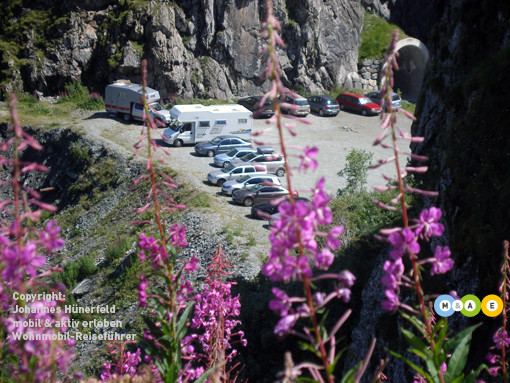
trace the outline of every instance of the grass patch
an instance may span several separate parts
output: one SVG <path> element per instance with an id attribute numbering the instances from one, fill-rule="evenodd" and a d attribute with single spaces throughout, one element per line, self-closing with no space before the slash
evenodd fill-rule
<path id="1" fill-rule="evenodd" d="M 77 260 L 70 262 L 64 265 L 62 273 L 52 273 L 55 282 L 65 284 L 68 288 L 72 288 L 76 286 L 79 282 L 92 275 L 96 273 L 98 269 L 95 263 L 94 257 L 90 255 L 87 255 Z"/>
<path id="2" fill-rule="evenodd" d="M 76 81 L 65 86 L 58 104 L 69 104 L 78 108 L 86 110 L 103 110 L 105 106 L 104 102 L 100 95 L 95 93 L 89 93 L 86 87 L 80 82 Z"/>
<path id="3" fill-rule="evenodd" d="M 399 37 L 400 39 L 408 37 L 399 27 L 386 21 L 386 20 L 379 16 L 369 12 L 365 12 L 363 23 L 363 27 L 360 35 L 361 43 L 358 52 L 358 61 L 362 61 L 365 59 L 372 59 L 385 57 L 386 52 L 395 28 L 399 31 Z"/>
<path id="4" fill-rule="evenodd" d="M 105 252 L 105 259 L 108 264 L 111 264 L 120 259 L 123 258 L 126 253 L 131 247 L 132 242 L 133 242 L 130 238 L 125 236 L 118 237 L 114 242 L 109 244 Z"/>

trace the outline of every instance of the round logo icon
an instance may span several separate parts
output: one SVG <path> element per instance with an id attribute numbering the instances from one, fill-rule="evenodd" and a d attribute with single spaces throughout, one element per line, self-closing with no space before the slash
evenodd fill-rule
<path id="1" fill-rule="evenodd" d="M 463 302 L 460 300 L 455 300 L 452 305 L 453 310 L 456 312 L 460 312 L 463 308 Z"/>
<path id="2" fill-rule="evenodd" d="M 449 317 L 455 312 L 452 306 L 455 300 L 454 298 L 449 295 L 440 295 L 434 302 L 434 309 L 439 316 L 444 317 Z"/>
<path id="3" fill-rule="evenodd" d="M 481 304 L 479 298 L 474 295 L 465 295 L 465 296 L 461 298 L 463 305 L 461 312 L 464 316 L 470 317 L 474 317 L 475 316 L 479 313 L 481 308 Z"/>
<path id="4" fill-rule="evenodd" d="M 481 304 L 481 308 L 484 314 L 490 317 L 495 317 L 502 313 L 503 307 L 503 303 L 500 297 L 496 295 L 492 294 L 488 295 L 484 298 L 483 299 Z"/>

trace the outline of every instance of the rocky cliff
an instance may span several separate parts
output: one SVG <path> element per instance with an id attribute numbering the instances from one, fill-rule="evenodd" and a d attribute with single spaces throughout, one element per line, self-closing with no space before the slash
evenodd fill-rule
<path id="1" fill-rule="evenodd" d="M 107 83 L 119 78 L 127 78 L 133 81 L 140 81 L 140 60 L 146 57 L 149 62 L 149 85 L 159 89 L 163 97 L 176 96 L 226 99 L 264 90 L 266 85 L 257 79 L 261 72 L 259 52 L 262 44 L 258 34 L 264 14 L 262 0 L 196 0 L 160 1 L 126 0 L 122 1 L 96 0 L 59 2 L 50 0 L 19 1 L 1 5 L 6 30 L 4 36 L 5 43 L 0 44 L 0 80 L 4 90 L 23 89 L 30 92 L 39 91 L 48 94 L 62 90 L 65 83 L 81 79 L 88 85 L 102 91 Z M 288 45 L 286 51 L 280 51 L 286 83 L 293 88 L 317 91 L 337 85 L 352 85 L 349 74 L 356 71 L 359 36 L 364 11 L 361 3 L 345 0 L 280 0 L 275 2 L 275 12 L 282 22 L 283 36 Z"/>

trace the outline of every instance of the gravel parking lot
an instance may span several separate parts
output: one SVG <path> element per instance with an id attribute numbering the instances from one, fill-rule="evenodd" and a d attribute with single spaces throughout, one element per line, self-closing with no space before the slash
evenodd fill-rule
<path id="1" fill-rule="evenodd" d="M 303 196 L 310 196 L 309 191 L 320 177 L 326 176 L 326 188 L 329 194 L 334 195 L 338 189 L 345 186 L 345 180 L 337 176 L 337 172 L 343 169 L 346 163 L 346 157 L 350 150 L 354 148 L 374 152 L 374 160 L 389 157 L 390 153 L 380 147 L 373 147 L 372 143 L 380 132 L 378 117 L 367 117 L 342 111 L 337 117 L 321 117 L 309 114 L 310 125 L 297 122 L 295 130 L 297 135 L 293 137 L 286 133 L 287 144 L 294 156 L 289 159 L 291 166 L 298 166 L 300 161 L 296 147 L 316 146 L 320 149 L 317 158 L 319 165 L 316 171 L 305 174 L 296 171 L 292 179 L 294 187 Z M 197 156 L 192 145 L 179 148 L 169 147 L 160 140 L 171 154 L 169 159 L 159 150 L 157 156 L 165 157 L 168 164 L 180 173 L 187 182 L 199 189 L 210 193 L 213 205 L 201 215 L 205 226 L 217 232 L 223 227 L 240 228 L 243 234 L 253 236 L 256 240 L 256 244 L 248 249 L 249 255 L 243 263 L 249 270 L 245 275 L 256 275 L 260 269 L 262 257 L 267 253 L 269 247 L 267 222 L 248 218 L 251 209 L 242 206 L 234 205 L 229 197 L 222 195 L 219 187 L 210 185 L 206 181 L 207 173 L 216 169 L 211 158 Z M 133 145 L 139 140 L 141 127 L 139 123 L 126 124 L 123 120 L 102 112 L 83 118 L 79 124 L 87 133 L 101 137 L 115 147 L 122 147 L 127 150 L 127 154 L 133 154 Z M 394 167 L 390 164 L 378 169 L 369 171 L 368 182 L 369 186 L 386 184 L 380 175 L 384 171 L 394 175 Z M 279 151 L 276 130 L 271 130 L 261 136 L 266 143 L 274 145 Z M 406 132 L 410 131 L 411 121 L 402 116 L 398 121 L 400 128 Z M 267 120 L 254 120 L 254 131 L 268 129 Z M 240 238 L 238 243 L 242 244 L 244 240 Z M 401 163 L 406 164 L 404 157 Z M 286 184 L 285 179 L 281 181 Z"/>
<path id="2" fill-rule="evenodd" d="M 294 148 L 303 148 L 307 146 L 316 146 L 320 149 L 317 158 L 319 165 L 315 172 L 310 171 L 305 174 L 296 170 L 293 175 L 292 181 L 295 188 L 302 194 L 306 195 L 320 177 L 326 176 L 326 188 L 329 194 L 336 194 L 337 190 L 345 186 L 345 180 L 336 175 L 346 164 L 346 157 L 352 149 L 365 150 L 374 153 L 374 160 L 385 158 L 389 156 L 390 152 L 372 144 L 380 132 L 380 117 L 366 117 L 342 111 L 337 117 L 321 117 L 313 115 L 307 117 L 313 124 L 296 123 L 296 137 L 286 133 L 286 143 L 293 156 L 289 158 L 289 162 L 292 167 L 297 167 L 301 161 L 297 156 L 301 153 Z M 196 177 L 197 184 L 203 184 L 209 171 L 215 170 L 212 159 L 195 155 L 193 146 L 178 148 L 170 147 L 172 166 L 178 170 L 184 171 Z M 368 172 L 368 186 L 370 187 L 386 183 L 381 176 L 382 171 L 386 171 L 390 174 L 394 174 L 394 168 L 391 164 Z M 256 138 L 274 147 L 279 151 L 279 145 L 275 128 Z M 254 122 L 254 131 L 268 129 L 267 120 L 257 119 Z M 400 127 L 406 132 L 410 131 L 411 121 L 403 116 L 398 121 Z M 407 159 L 403 158 L 401 163 L 405 164 Z M 294 122 L 289 119 L 285 122 Z M 286 184 L 285 178 L 281 181 Z M 219 190 L 215 186 L 213 190 Z"/>

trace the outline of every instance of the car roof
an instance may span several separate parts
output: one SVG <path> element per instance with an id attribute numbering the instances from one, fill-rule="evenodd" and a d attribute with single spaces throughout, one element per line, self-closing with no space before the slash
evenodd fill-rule
<path id="1" fill-rule="evenodd" d="M 330 96 L 324 95 L 314 95 L 316 96 L 312 96 L 308 98 L 316 97 L 320 98 L 324 100 L 333 100 L 333 101 L 336 99 Z"/>
<path id="2" fill-rule="evenodd" d="M 338 94 L 341 95 L 345 95 L 357 98 L 361 98 L 366 97 L 365 95 L 361 95 L 349 92 L 345 92 Z"/>

